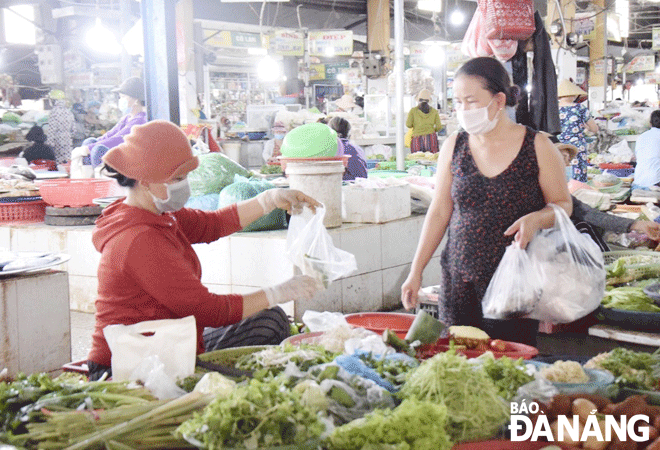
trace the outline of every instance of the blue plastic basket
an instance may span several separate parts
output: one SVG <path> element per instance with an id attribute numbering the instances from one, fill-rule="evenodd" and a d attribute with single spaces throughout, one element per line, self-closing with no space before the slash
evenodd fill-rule
<path id="1" fill-rule="evenodd" d="M 622 169 L 605 169 L 604 172 L 607 171 L 607 172 L 620 178 L 630 177 L 634 174 L 635 168 L 624 168 Z"/>
<path id="2" fill-rule="evenodd" d="M 368 159 L 370 160 L 366 160 L 367 168 L 368 169 L 374 169 L 381 160 L 373 159 Z"/>

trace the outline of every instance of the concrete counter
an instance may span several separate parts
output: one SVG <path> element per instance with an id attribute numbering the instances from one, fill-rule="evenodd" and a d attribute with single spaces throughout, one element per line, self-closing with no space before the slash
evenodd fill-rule
<path id="1" fill-rule="evenodd" d="M 400 306 L 400 288 L 409 271 L 424 220 L 423 214 L 382 224 L 345 224 L 329 231 L 337 247 L 355 254 L 358 268 L 355 274 L 337 281 L 311 301 L 295 307 L 295 316 L 300 317 L 305 309 L 337 311 L 346 313 L 394 308 Z M 287 229 L 263 232 L 236 233 L 209 244 L 193 245 L 201 261 L 203 272 L 202 281 L 212 292 L 220 294 L 235 293 L 242 294 L 285 281 L 294 275 L 294 267 L 285 254 Z M 68 271 L 71 310 L 93 312 L 98 285 L 97 272 L 100 255 L 94 248 L 91 241 L 93 226 L 61 227 L 40 224 L 0 226 L 0 246 L 15 251 L 49 251 L 69 254 L 72 258 L 59 269 Z M 441 276 L 439 248 L 424 273 L 425 285 L 438 284 Z"/>

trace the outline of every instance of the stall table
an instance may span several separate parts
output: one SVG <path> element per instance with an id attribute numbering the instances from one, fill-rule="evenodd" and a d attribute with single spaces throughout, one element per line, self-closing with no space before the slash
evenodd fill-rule
<path id="1" fill-rule="evenodd" d="M 412 216 L 382 224 L 345 223 L 340 227 L 328 230 L 336 246 L 356 255 L 358 272 L 332 283 L 329 288 L 300 307 L 293 306 L 298 320 L 306 309 L 322 311 L 355 312 L 400 308 L 400 287 L 407 277 L 421 231 L 424 215 Z M 295 274 L 294 267 L 285 255 L 287 229 L 274 231 L 237 233 L 209 244 L 197 244 L 193 246 L 199 257 L 203 268 L 202 282 L 214 293 L 223 294 L 234 293 L 243 294 L 283 282 Z M 93 312 L 98 287 L 97 272 L 100 255 L 93 247 L 91 239 L 94 226 L 49 226 L 42 223 L 0 227 L 0 246 L 15 251 L 48 251 L 68 254 L 72 257 L 63 267 L 69 274 L 71 310 Z M 424 271 L 424 281 L 429 285 L 438 284 L 441 278 L 440 257 L 441 245 Z"/>

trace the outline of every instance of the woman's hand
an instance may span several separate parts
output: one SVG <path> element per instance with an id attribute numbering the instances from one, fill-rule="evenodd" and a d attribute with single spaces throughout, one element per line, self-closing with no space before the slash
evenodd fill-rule
<path id="1" fill-rule="evenodd" d="M 660 224 L 655 222 L 647 221 L 635 221 L 631 226 L 631 231 L 636 231 L 642 233 L 646 235 L 651 239 L 656 241 L 660 241 Z"/>
<path id="2" fill-rule="evenodd" d="M 401 300 L 403 305 L 406 310 L 409 310 L 415 307 L 418 303 L 418 294 L 421 287 L 422 281 L 421 276 L 416 276 L 411 273 L 403 284 L 401 290 Z"/>
<path id="3" fill-rule="evenodd" d="M 543 228 L 543 219 L 541 210 L 528 214 L 515 221 L 504 233 L 507 236 L 515 235 L 513 240 L 519 245 L 521 249 L 525 249 L 528 244 L 537 233 L 537 232 Z"/>
<path id="4" fill-rule="evenodd" d="M 322 205 L 314 199 L 308 196 L 300 191 L 296 190 L 281 188 L 275 188 L 264 191 L 256 197 L 264 212 L 264 216 L 277 208 L 285 209 L 289 214 L 296 214 L 302 212 L 303 207 L 306 205 L 315 213 L 316 207 Z"/>

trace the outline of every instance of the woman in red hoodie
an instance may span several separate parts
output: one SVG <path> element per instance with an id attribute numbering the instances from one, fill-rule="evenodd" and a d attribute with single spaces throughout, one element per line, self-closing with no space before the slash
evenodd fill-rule
<path id="1" fill-rule="evenodd" d="M 263 345 L 280 343 L 289 333 L 288 319 L 278 304 L 297 299 L 310 299 L 320 288 L 311 277 L 297 276 L 279 285 L 245 295 L 219 295 L 211 293 L 201 282 L 201 264 L 191 244 L 211 242 L 240 230 L 250 223 L 277 208 L 297 212 L 306 204 L 313 208 L 319 204 L 313 199 L 298 191 L 286 189 L 270 189 L 252 199 L 212 212 L 182 208 L 191 194 L 186 175 L 198 166 L 185 134 L 171 122 L 157 120 L 135 127 L 119 146 L 112 149 L 103 157 L 106 173 L 127 188 L 127 197 L 108 206 L 97 220 L 92 242 L 101 255 L 98 271 L 98 297 L 96 301 L 96 322 L 88 364 L 91 379 L 95 380 L 107 373 L 111 375 L 111 353 L 103 334 L 103 327 L 112 324 L 132 324 L 144 321 L 195 316 L 198 334 L 198 352 L 243 345 Z"/>

